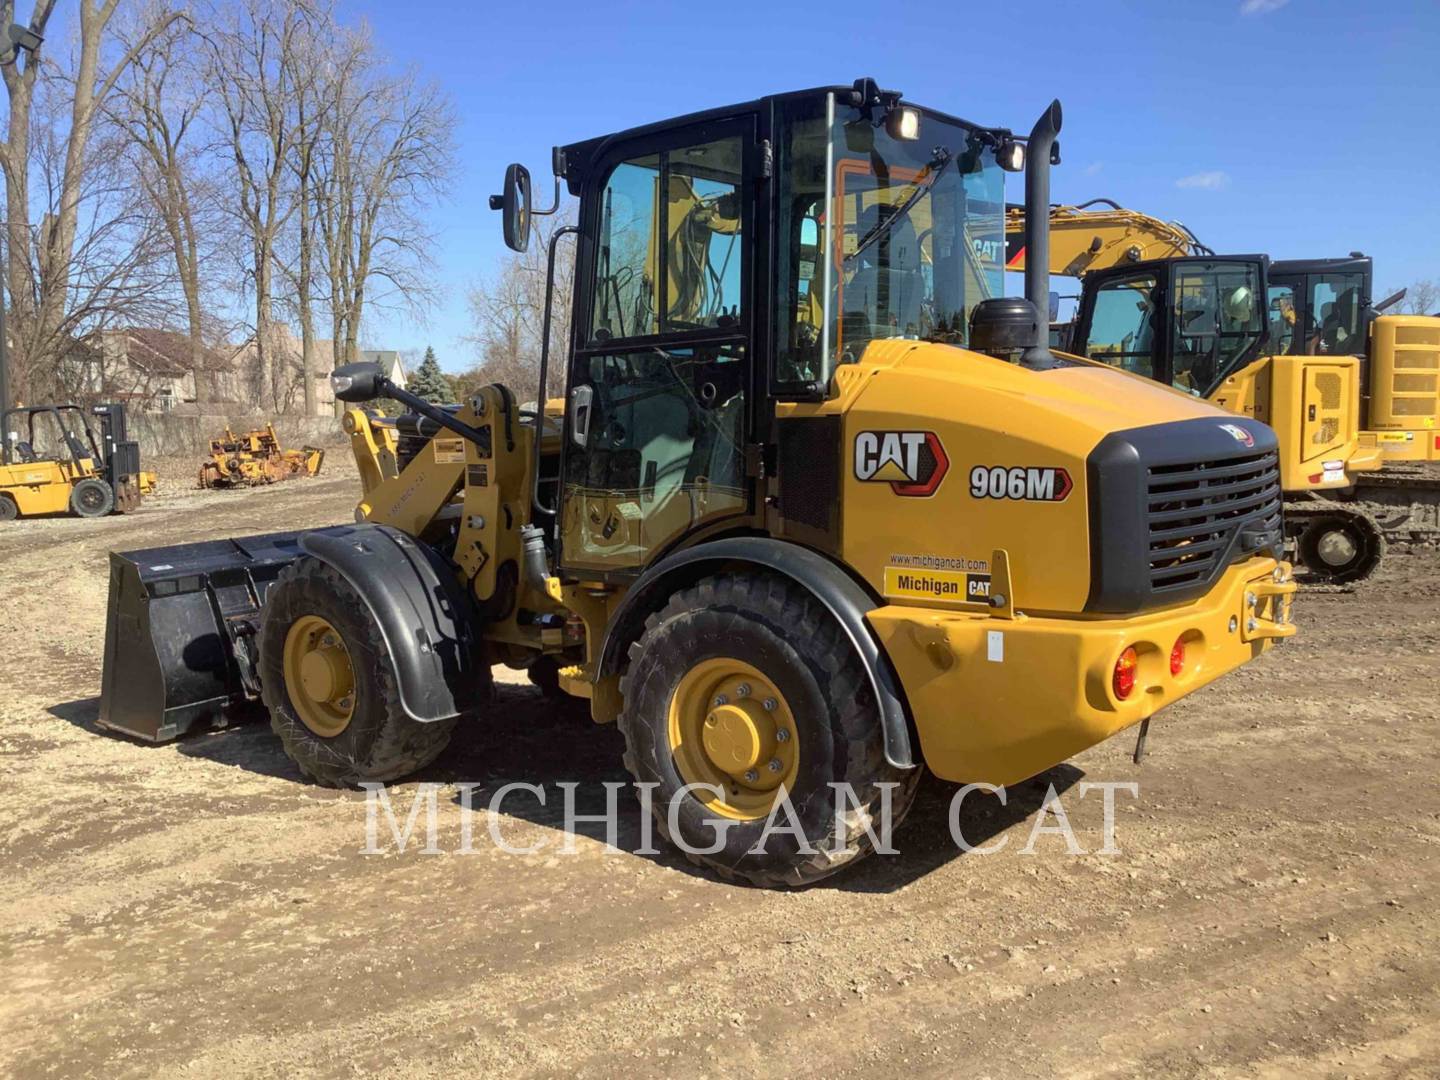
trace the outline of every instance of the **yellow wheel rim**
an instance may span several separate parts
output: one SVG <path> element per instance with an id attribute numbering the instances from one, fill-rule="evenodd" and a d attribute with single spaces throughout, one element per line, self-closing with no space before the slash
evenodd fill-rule
<path id="1" fill-rule="evenodd" d="M 339 735 L 347 728 L 354 711 L 356 695 L 354 669 L 344 641 L 332 625 L 321 616 L 307 615 L 297 619 L 288 630 L 283 651 L 283 674 L 288 695 L 297 715 L 307 728 L 320 737 L 329 738 Z"/>
<path id="2" fill-rule="evenodd" d="M 668 713 L 668 735 L 672 757 L 679 775 L 686 784 L 710 784 L 720 789 L 720 796 L 703 788 L 692 792 L 710 811 L 735 820 L 752 820 L 767 817 L 782 791 L 793 790 L 799 759 L 798 729 L 789 705 L 771 680 L 750 664 L 732 658 L 713 658 L 696 665 L 681 679 L 672 696 Z"/>

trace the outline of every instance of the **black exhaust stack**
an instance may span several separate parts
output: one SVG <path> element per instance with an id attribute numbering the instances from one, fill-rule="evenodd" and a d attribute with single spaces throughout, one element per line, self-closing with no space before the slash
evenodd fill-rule
<path id="1" fill-rule="evenodd" d="M 1025 297 L 1034 305 L 1042 327 L 1048 327 L 1049 295 L 1049 239 L 1050 171 L 1057 137 L 1062 125 L 1062 104 L 1056 98 L 1034 124 L 1027 142 L 1025 160 Z M 1049 368 L 1059 363 L 1047 346 L 1048 332 L 1042 332 L 1040 339 L 1023 354 L 1022 363 L 1031 368 Z"/>

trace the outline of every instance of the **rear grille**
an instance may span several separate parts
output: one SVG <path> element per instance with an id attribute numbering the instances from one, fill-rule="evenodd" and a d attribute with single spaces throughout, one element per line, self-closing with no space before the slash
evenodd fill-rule
<path id="1" fill-rule="evenodd" d="M 1237 532 L 1242 529 L 1267 536 L 1280 530 L 1281 496 L 1277 453 L 1270 451 L 1217 460 L 1151 466 L 1147 470 L 1148 565 L 1151 591 L 1160 595 L 1210 581 L 1217 568 L 1217 561 L 1230 558 Z"/>

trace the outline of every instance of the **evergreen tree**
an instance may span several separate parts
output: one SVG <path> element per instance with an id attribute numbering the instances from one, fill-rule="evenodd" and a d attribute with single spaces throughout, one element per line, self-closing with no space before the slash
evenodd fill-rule
<path id="1" fill-rule="evenodd" d="M 409 378 L 408 389 L 431 403 L 440 404 L 449 404 L 455 401 L 454 393 L 448 378 L 440 368 L 432 347 L 427 347 L 423 360 L 417 370 Z"/>

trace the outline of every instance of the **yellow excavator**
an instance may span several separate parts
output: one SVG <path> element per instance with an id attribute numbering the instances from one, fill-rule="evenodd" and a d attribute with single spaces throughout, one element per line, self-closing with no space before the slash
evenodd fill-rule
<path id="1" fill-rule="evenodd" d="M 1288 500 L 1287 528 L 1299 559 L 1317 578 L 1338 583 L 1360 580 L 1376 570 L 1389 543 L 1424 544 L 1440 540 L 1440 339 L 1440 317 L 1386 313 L 1404 294 L 1373 300 L 1373 261 L 1357 252 L 1340 259 L 1271 261 L 1263 255 L 1217 256 L 1184 227 L 1108 203 L 1051 208 L 1053 243 L 1050 270 L 1082 277 L 1082 293 L 1075 320 L 1060 333 L 1069 350 L 1195 394 L 1233 412 L 1263 420 L 1280 434 L 1282 483 Z M 1011 249 L 1010 268 L 1023 269 L 1023 212 L 1012 208 L 1006 220 Z"/>
<path id="2" fill-rule="evenodd" d="M 1057 358 L 1042 341 L 1047 257 L 1027 273 L 1027 298 L 1003 297 L 1004 174 L 1025 163 L 1031 251 L 1046 249 L 1049 164 L 1062 117 L 1054 102 L 1027 137 L 916 106 L 867 79 L 712 110 L 557 147 L 552 172 L 578 199 L 578 220 L 551 237 L 546 284 L 553 288 L 557 244 L 578 237 L 565 401 L 544 406 L 551 333 L 545 325 L 533 403 L 497 383 L 450 410 L 427 403 L 364 363 L 334 371 L 340 401 L 397 400 L 410 409 L 388 429 L 357 408 L 345 417 L 363 483 L 355 524 L 113 554 L 100 723 L 157 742 L 263 701 L 285 750 L 304 774 L 330 787 L 394 780 L 433 762 L 458 725 L 500 720 L 489 673 L 497 662 L 533 670 L 623 732 L 625 764 L 646 795 L 661 833 L 723 878 L 773 886 L 807 884 L 854 864 L 911 806 L 922 764 L 946 779 L 1013 784 L 1130 727 L 1293 635 L 1275 434 L 1264 424 L 1089 361 Z M 507 245 L 524 251 L 533 230 L 529 172 L 513 164 L 498 197 Z"/>

